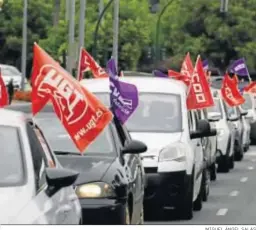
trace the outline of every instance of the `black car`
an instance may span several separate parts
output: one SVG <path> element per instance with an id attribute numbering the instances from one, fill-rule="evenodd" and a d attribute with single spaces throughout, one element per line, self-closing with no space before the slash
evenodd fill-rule
<path id="1" fill-rule="evenodd" d="M 83 156 L 78 152 L 68 134 L 53 111 L 52 106 L 47 105 L 42 112 L 37 115 L 35 119 L 37 123 L 43 131 L 57 157 L 62 165 L 67 168 L 75 170 L 80 173 L 75 185 L 75 189 L 81 204 L 83 216 L 82 224 L 142 224 L 144 217 L 143 207 L 144 189 L 144 172 L 139 154 L 145 152 L 147 149 L 146 145 L 138 141 L 132 140 L 126 128 L 115 118 L 112 121 L 86 150 Z M 7 107 L 7 109 L 17 110 L 29 113 L 31 113 L 31 104 L 23 105 L 12 105 Z"/>

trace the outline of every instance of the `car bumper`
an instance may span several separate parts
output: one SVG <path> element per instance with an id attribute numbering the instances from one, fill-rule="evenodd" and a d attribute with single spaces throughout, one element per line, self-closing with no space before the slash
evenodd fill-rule
<path id="1" fill-rule="evenodd" d="M 144 203 L 144 207 L 149 207 L 147 206 L 153 207 L 157 206 L 158 207 L 170 207 L 177 206 L 183 198 L 189 181 L 190 176 L 184 171 L 177 172 L 161 173 L 154 172 L 148 173 L 148 169 L 145 169 L 146 174 L 147 186 L 145 189 Z"/>
<path id="2" fill-rule="evenodd" d="M 125 220 L 125 203 L 119 202 L 115 200 L 109 199 L 80 199 L 80 203 L 82 208 L 82 223 L 85 224 L 93 224 L 102 225 L 111 224 L 109 225 L 118 224 L 124 224 Z"/>

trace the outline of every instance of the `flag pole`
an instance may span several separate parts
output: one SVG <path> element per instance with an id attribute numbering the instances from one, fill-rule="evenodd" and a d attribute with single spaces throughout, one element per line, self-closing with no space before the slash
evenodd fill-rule
<path id="1" fill-rule="evenodd" d="M 246 69 L 248 78 L 250 83 L 252 82 L 252 80 L 249 73 L 247 66 L 246 64 Z M 245 64 L 246 63 L 245 60 L 244 56 L 243 59 Z"/>
<path id="2" fill-rule="evenodd" d="M 80 74 L 81 70 L 81 67 L 80 69 L 81 63 L 81 59 L 82 47 L 80 47 L 79 58 L 77 70 L 77 80 L 79 81 L 83 79 L 80 79 L 80 78 L 81 72 Z"/>

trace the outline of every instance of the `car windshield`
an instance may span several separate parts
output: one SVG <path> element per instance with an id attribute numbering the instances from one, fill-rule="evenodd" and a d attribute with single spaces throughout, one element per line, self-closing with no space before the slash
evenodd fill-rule
<path id="1" fill-rule="evenodd" d="M 54 151 L 70 153 L 75 153 L 80 154 L 78 150 L 67 132 L 64 127 L 54 113 L 42 113 L 36 116 L 36 121 L 42 130 L 46 138 L 50 144 L 53 150 Z M 109 126 L 104 129 L 104 130 L 86 149 L 84 152 L 85 155 L 96 155 L 113 156 L 117 154 L 115 150 L 111 131 Z"/>
<path id="2" fill-rule="evenodd" d="M 254 108 L 253 107 L 253 103 L 251 98 L 249 94 L 244 94 L 243 96 L 245 100 L 245 102 L 241 105 L 242 109 L 247 110 Z"/>
<path id="3" fill-rule="evenodd" d="M 207 112 L 210 113 L 219 113 L 221 114 L 221 118 L 223 118 L 223 115 L 220 102 L 220 99 L 216 98 L 214 100 L 214 106 L 207 108 Z"/>
<path id="4" fill-rule="evenodd" d="M 12 76 L 19 75 L 19 72 L 13 68 L 3 67 L 5 68 L 1 68 L 2 77 L 3 76 Z"/>
<path id="5" fill-rule="evenodd" d="M 6 126 L 2 126 L 1 124 L 0 129 L 0 146 L 2 146 L 0 153 L 1 160 L 0 163 L 0 187 L 8 187 L 20 185 L 23 183 L 25 175 L 24 172 L 22 153 L 19 136 L 18 133 L 18 129 L 14 127 Z"/>
<path id="6" fill-rule="evenodd" d="M 175 94 L 153 93 L 139 93 L 139 103 L 138 107 L 126 123 L 127 129 L 131 132 L 182 132 L 182 120 L 181 103 L 181 99 L 179 95 Z M 107 93 L 94 93 L 104 104 L 108 106 L 110 105 L 109 94 Z"/>

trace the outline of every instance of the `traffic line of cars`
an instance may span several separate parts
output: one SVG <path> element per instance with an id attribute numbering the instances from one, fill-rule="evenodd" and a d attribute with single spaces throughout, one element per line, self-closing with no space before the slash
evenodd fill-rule
<path id="1" fill-rule="evenodd" d="M 165 209 L 175 208 L 180 218 L 187 220 L 193 218 L 193 211 L 198 211 L 202 209 L 203 201 L 207 201 L 210 189 L 210 181 L 217 178 L 217 171 L 227 172 L 234 167 L 234 160 L 242 160 L 244 152 L 248 150 L 250 143 L 250 123 L 254 119 L 250 112 L 254 115 L 254 104 L 249 96 L 245 104 L 237 108 L 229 108 L 221 98 L 218 89 L 212 89 L 216 106 L 208 109 L 188 111 L 186 105 L 186 86 L 181 82 L 170 79 L 139 76 L 141 77 L 122 77 L 122 81 L 133 84 L 137 87 L 139 94 L 139 106 L 124 126 L 115 118 L 86 150 L 83 156 L 78 152 L 67 133 L 53 111 L 52 106 L 48 105 L 37 116 L 31 119 L 31 104 L 15 104 L 0 110 L 1 119 L 0 124 L 0 141 L 7 149 L 3 168 L 0 169 L 1 198 L 7 206 L 13 194 L 17 199 L 14 207 L 1 215 L 0 223 L 63 224 L 143 224 L 145 214 L 154 215 Z M 111 108 L 109 97 L 109 79 L 89 79 L 80 81 L 87 89 L 93 93 L 107 106 Z"/>

